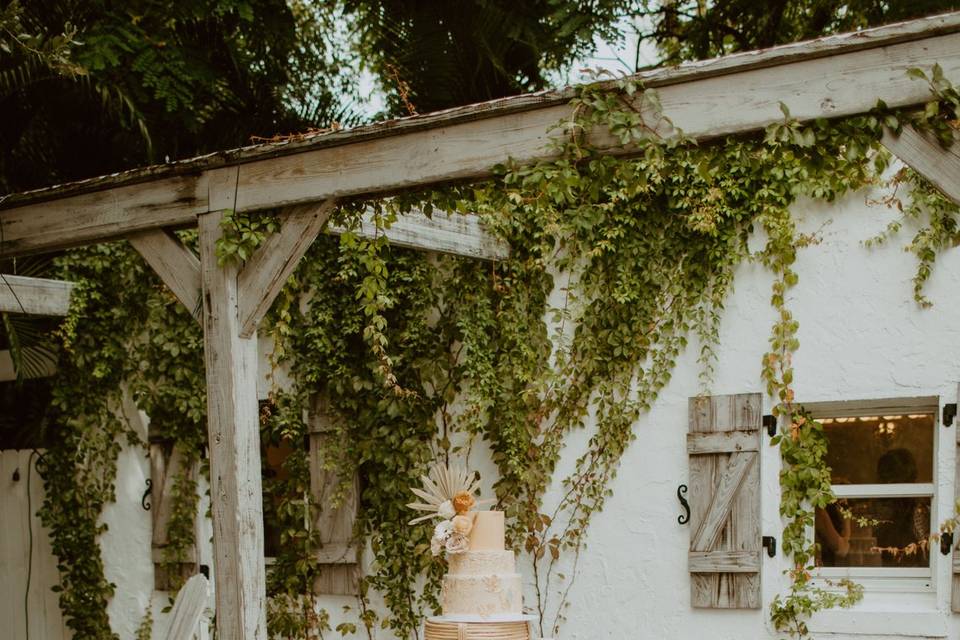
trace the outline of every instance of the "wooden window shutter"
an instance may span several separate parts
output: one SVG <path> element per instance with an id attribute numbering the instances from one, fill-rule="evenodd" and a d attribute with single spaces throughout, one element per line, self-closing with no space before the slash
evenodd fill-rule
<path id="1" fill-rule="evenodd" d="M 687 446 L 689 461 L 690 547 L 688 563 L 691 580 L 691 605 L 703 608 L 757 608 L 761 607 L 760 586 L 761 549 L 759 452 L 762 417 L 761 394 L 755 393 L 690 398 Z"/>
<path id="2" fill-rule="evenodd" d="M 168 543 L 168 526 L 172 512 L 172 499 L 175 480 L 188 462 L 180 448 L 167 441 L 156 439 L 151 434 L 149 446 L 151 479 L 152 546 L 151 550 L 154 567 L 154 589 L 164 591 L 171 590 L 181 585 L 192 575 L 197 573 L 199 562 L 196 543 L 186 550 L 175 565 L 165 563 L 164 550 Z M 191 465 L 190 473 L 195 481 L 198 473 L 198 463 L 196 459 Z"/>
<path id="3" fill-rule="evenodd" d="M 316 552 L 321 565 L 320 574 L 314 584 L 314 592 L 319 595 L 357 595 L 359 588 L 359 554 L 353 537 L 358 505 L 358 485 L 356 477 L 339 506 L 334 507 L 331 502 L 334 493 L 340 485 L 340 478 L 334 473 L 323 468 L 326 457 L 325 444 L 331 436 L 333 421 L 323 397 L 318 394 L 313 399 L 309 420 L 310 432 L 309 452 L 310 458 L 312 499 L 319 508 L 315 523 L 323 546 Z"/>

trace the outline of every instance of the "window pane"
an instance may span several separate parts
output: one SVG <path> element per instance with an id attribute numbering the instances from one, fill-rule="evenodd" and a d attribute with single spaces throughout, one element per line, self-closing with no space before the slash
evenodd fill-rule
<path id="1" fill-rule="evenodd" d="M 869 498 L 840 500 L 824 509 L 817 509 L 815 525 L 816 541 L 820 547 L 817 565 L 827 567 L 929 567 L 930 497 L 916 498 Z"/>
<path id="2" fill-rule="evenodd" d="M 827 464 L 832 468 L 832 484 L 859 484 L 928 483 L 933 481 L 933 465 L 934 413 L 907 414 L 900 415 L 872 416 L 821 419 L 828 442 Z"/>

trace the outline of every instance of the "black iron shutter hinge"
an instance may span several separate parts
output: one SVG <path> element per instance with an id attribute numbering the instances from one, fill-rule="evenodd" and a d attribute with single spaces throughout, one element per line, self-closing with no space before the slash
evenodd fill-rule
<path id="1" fill-rule="evenodd" d="M 762 536 L 762 545 L 767 551 L 768 557 L 772 558 L 776 556 L 776 551 L 777 545 L 776 538 L 772 536 Z"/>
<path id="2" fill-rule="evenodd" d="M 951 553 L 953 545 L 953 536 L 952 532 L 943 532 L 940 537 L 940 550 L 942 555 L 948 555 Z"/>
<path id="3" fill-rule="evenodd" d="M 942 411 L 942 424 L 947 427 L 952 426 L 954 419 L 957 415 L 957 404 L 955 403 L 944 404 Z"/>
<path id="4" fill-rule="evenodd" d="M 762 419 L 762 426 L 766 429 L 768 436 L 773 437 L 777 434 L 777 420 L 775 416 L 771 415 L 764 415 Z"/>
<path id="5" fill-rule="evenodd" d="M 680 484 L 677 491 L 677 496 L 685 513 L 680 515 L 677 519 L 679 524 L 683 525 L 688 523 L 690 519 L 690 509 L 688 501 L 684 497 L 687 492 L 688 488 L 686 484 Z"/>

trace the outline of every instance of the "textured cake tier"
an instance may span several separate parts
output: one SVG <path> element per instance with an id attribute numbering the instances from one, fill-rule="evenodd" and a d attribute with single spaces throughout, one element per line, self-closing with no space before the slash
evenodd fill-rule
<path id="1" fill-rule="evenodd" d="M 530 636 L 527 622 L 497 622 L 483 623 L 443 622 L 428 620 L 424 626 L 424 636 L 426 640 L 527 640 Z"/>
<path id="2" fill-rule="evenodd" d="M 463 614 L 486 616 L 502 614 L 522 614 L 522 601 L 521 576 L 517 573 L 498 574 L 476 575 L 448 574 L 444 577 L 441 592 L 441 603 L 444 615 Z"/>
<path id="3" fill-rule="evenodd" d="M 448 555 L 449 575 L 477 575 L 510 574 L 515 573 L 515 559 L 514 552 L 510 550 L 490 550 L 486 551 L 468 551 L 461 553 Z"/>

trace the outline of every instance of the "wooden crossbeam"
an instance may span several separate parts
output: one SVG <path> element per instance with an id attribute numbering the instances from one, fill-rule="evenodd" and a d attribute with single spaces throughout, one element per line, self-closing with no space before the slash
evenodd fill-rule
<path id="1" fill-rule="evenodd" d="M 127 239 L 148 263 L 177 298 L 194 316 L 200 323 L 201 319 L 201 279 L 200 262 L 196 255 L 168 230 L 160 229 L 149 229 L 128 235 Z"/>
<path id="2" fill-rule="evenodd" d="M 329 200 L 321 203 L 293 206 L 281 214 L 281 229 L 268 237 L 245 264 L 238 277 L 240 335 L 245 338 L 254 335 L 258 324 L 266 314 L 278 294 L 304 254 L 325 225 L 333 210 L 335 201 Z"/>
<path id="3" fill-rule="evenodd" d="M 509 245 L 485 230 L 477 215 L 435 212 L 429 217 L 420 211 L 415 210 L 399 216 L 387 230 L 377 229 L 372 212 L 368 211 L 363 217 L 359 228 L 353 231 L 360 237 L 372 238 L 379 234 L 388 237 L 391 246 L 430 251 L 484 260 L 503 260 L 509 256 Z M 325 232 L 338 235 L 347 230 L 337 225 L 328 225 Z"/>
<path id="4" fill-rule="evenodd" d="M 71 293 L 75 287 L 75 283 L 50 279 L 36 278 L 5 274 L 0 277 L 0 312 L 19 313 L 47 316 L 65 316 L 69 309 Z"/>
<path id="5" fill-rule="evenodd" d="M 945 195 L 956 203 L 960 205 L 960 155 L 955 144 L 952 148 L 943 148 L 932 135 L 920 132 L 910 125 L 903 128 L 899 135 L 886 128 L 881 142 L 888 150 L 935 186 Z"/>
<path id="6" fill-rule="evenodd" d="M 4 240 L 0 253 L 11 256 L 106 240 L 147 228 L 193 224 L 196 215 L 218 209 L 208 199 L 215 166 L 235 162 L 235 209 L 245 211 L 344 197 L 368 197 L 490 176 L 492 166 L 511 159 L 522 164 L 553 156 L 551 141 L 562 132 L 547 133 L 552 124 L 572 117 L 567 94 L 542 94 L 518 97 L 403 121 L 314 137 L 300 144 L 269 145 L 208 156 L 165 167 L 144 169 L 31 194 L 11 195 L 0 206 Z M 781 119 L 781 102 L 800 120 L 838 117 L 868 111 L 881 99 L 893 108 L 923 103 L 931 97 L 928 85 L 907 76 L 907 69 L 939 63 L 948 78 L 960 78 L 960 14 L 955 13 L 830 38 L 640 74 L 647 86 L 657 88 L 664 114 L 689 136 L 702 139 L 757 130 Z M 599 131 L 592 141 L 614 154 L 632 154 Z M 673 130 L 660 120 L 658 131 L 667 135 Z"/>

